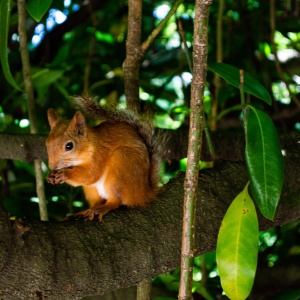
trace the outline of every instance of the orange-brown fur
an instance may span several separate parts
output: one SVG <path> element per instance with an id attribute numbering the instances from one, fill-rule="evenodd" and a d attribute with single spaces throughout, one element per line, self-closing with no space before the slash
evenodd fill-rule
<path id="1" fill-rule="evenodd" d="M 48 118 L 51 130 L 46 142 L 49 160 L 50 171 L 47 178 L 48 182 L 55 184 L 66 183 L 73 186 L 83 186 L 84 193 L 90 208 L 73 216 L 93 219 L 96 215 L 100 221 L 105 214 L 121 205 L 136 207 L 144 207 L 151 199 L 155 198 L 158 191 L 157 183 L 159 174 L 152 174 L 158 172 L 157 162 L 152 162 L 152 156 L 144 139 L 135 127 L 123 121 L 107 120 L 94 127 L 88 126 L 82 113 L 77 111 L 71 121 L 61 120 L 53 109 L 48 109 Z M 73 142 L 74 149 L 66 150 L 66 144 Z M 98 189 L 94 186 L 98 181 Z"/>

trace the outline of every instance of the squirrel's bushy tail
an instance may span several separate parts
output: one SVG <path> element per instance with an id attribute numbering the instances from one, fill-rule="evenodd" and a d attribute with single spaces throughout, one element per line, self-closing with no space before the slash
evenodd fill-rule
<path id="1" fill-rule="evenodd" d="M 83 113 L 87 120 L 91 121 L 108 120 L 120 122 L 124 122 L 134 127 L 143 139 L 144 140 L 149 152 L 151 164 L 151 172 L 150 177 L 151 185 L 156 195 L 158 191 L 159 177 L 160 164 L 165 151 L 166 135 L 160 131 L 156 131 L 151 117 L 149 114 L 140 118 L 134 112 L 127 110 L 119 110 L 115 108 L 111 108 L 106 106 L 102 106 L 89 96 L 84 95 L 79 97 L 71 97 L 75 108 Z"/>

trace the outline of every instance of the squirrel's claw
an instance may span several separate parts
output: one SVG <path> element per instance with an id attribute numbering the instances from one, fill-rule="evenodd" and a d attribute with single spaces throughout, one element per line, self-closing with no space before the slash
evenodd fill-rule
<path id="1" fill-rule="evenodd" d="M 65 175 L 63 170 L 61 169 L 59 170 L 53 170 L 48 173 L 47 178 L 47 182 L 54 185 L 58 185 L 64 183 L 65 181 Z"/>
<path id="2" fill-rule="evenodd" d="M 91 221 L 95 219 L 101 222 L 102 220 L 103 215 L 102 214 L 91 209 L 87 209 L 69 216 L 65 218 L 64 217 L 64 221 L 75 220 L 79 219 L 83 219 Z"/>

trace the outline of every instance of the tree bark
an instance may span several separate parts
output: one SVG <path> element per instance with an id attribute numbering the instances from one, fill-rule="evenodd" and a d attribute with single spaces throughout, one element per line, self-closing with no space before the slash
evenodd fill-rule
<path id="1" fill-rule="evenodd" d="M 0 132 L 0 159 L 10 159 L 31 162 L 36 159 L 41 159 L 46 160 L 47 158 L 46 145 L 45 144 L 46 136 L 42 135 L 20 134 L 9 134 Z M 220 131 L 212 134 L 212 138 L 216 153 L 220 160 L 229 161 L 244 161 L 245 149 L 245 137 L 243 132 L 233 131 Z M 183 128 L 179 130 L 169 130 L 168 135 L 170 137 L 166 145 L 165 157 L 162 159 L 171 160 L 178 160 L 187 156 L 188 128 Z M 280 135 L 280 142 L 283 149 L 292 149 L 300 139 L 300 132 L 290 132 Z M 207 161 L 212 160 L 206 143 L 206 139 L 203 139 L 203 148 L 201 152 L 201 160 Z"/>
<path id="2" fill-rule="evenodd" d="M 139 77 L 141 58 L 142 60 L 141 44 L 140 46 L 141 41 L 142 7 L 142 0 L 128 0 L 128 33 L 126 43 L 126 58 L 124 62 L 124 66 L 125 92 L 127 108 L 136 112 L 140 112 L 139 93 L 139 83 L 140 77 Z"/>
<path id="3" fill-rule="evenodd" d="M 4 211 L 0 209 L 0 297 L 5 300 L 32 299 L 79 299 L 86 295 L 102 294 L 117 288 L 132 286 L 144 279 L 172 270 L 180 265 L 180 248 L 182 209 L 184 175 L 180 174 L 164 187 L 159 199 L 143 210 L 122 208 L 108 214 L 101 223 L 94 222 L 74 221 L 56 223 L 18 219 L 12 222 Z M 212 169 L 204 170 L 200 174 L 201 189 L 198 194 L 196 242 L 196 254 L 198 255 L 214 250 L 219 227 L 222 219 L 230 203 L 243 188 L 248 180 L 247 172 L 244 163 L 223 162 Z M 285 183 L 274 222 L 268 221 L 259 214 L 260 230 L 294 221 L 300 217 L 300 187 L 299 183 L 300 153 L 300 145 L 296 144 L 285 158 Z"/>
<path id="4" fill-rule="evenodd" d="M 208 37 L 208 31 L 209 9 L 212 1 L 195 0 L 195 9 L 193 53 L 193 77 L 191 85 L 190 116 L 190 122 L 187 161 L 186 173 L 184 185 L 184 201 L 183 208 L 181 262 L 180 287 L 178 297 L 179 300 L 185 300 L 192 299 L 193 271 L 195 252 L 195 235 L 196 225 L 195 227 L 196 214 L 197 194 L 201 189 L 198 184 L 199 172 L 199 163 L 202 147 L 202 139 L 204 111 L 204 93 L 206 81 L 207 69 Z"/>

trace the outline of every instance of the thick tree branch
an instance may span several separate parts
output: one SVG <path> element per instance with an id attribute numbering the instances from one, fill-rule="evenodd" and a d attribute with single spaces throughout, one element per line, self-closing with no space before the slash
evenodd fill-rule
<path id="1" fill-rule="evenodd" d="M 183 190 L 183 173 L 166 185 L 158 201 L 154 202 L 145 210 L 122 208 L 108 214 L 102 223 L 78 221 L 57 223 L 25 220 L 10 222 L 6 214 L 0 209 L 0 297 L 6 299 L 50 299 L 79 299 L 85 295 L 102 294 L 117 288 L 131 286 L 145 278 L 150 278 L 173 269 L 180 264 L 180 245 Z M 243 163 L 222 163 L 215 168 L 201 172 L 199 180 L 201 187 L 198 194 L 196 242 L 197 255 L 214 250 L 219 226 L 229 204 L 245 185 L 248 179 L 246 169 Z M 297 144 L 285 159 L 285 184 L 274 222 L 269 221 L 260 216 L 260 230 L 294 221 L 300 217 L 300 191 L 298 171 L 300 167 L 300 145 Z"/>
<path id="2" fill-rule="evenodd" d="M 30 162 L 36 159 L 40 159 L 47 160 L 47 155 L 45 141 L 46 137 L 42 135 L 18 134 L 8 134 L 0 132 L 0 159 L 10 159 Z M 220 131 L 212 134 L 213 143 L 217 154 L 220 159 L 226 161 L 244 161 L 245 145 L 245 138 L 243 133 L 227 131 Z M 166 151 L 164 159 L 171 160 L 178 160 L 187 156 L 187 150 L 188 128 L 177 130 L 178 131 L 170 130 L 169 133 L 170 138 L 166 146 L 167 151 Z M 300 133 L 296 132 L 290 132 L 285 134 L 280 135 L 280 142 L 283 149 L 288 148 L 292 148 L 300 139 Z M 205 161 L 211 160 L 211 158 L 204 138 L 203 145 L 203 149 L 201 153 L 201 159 Z"/>

